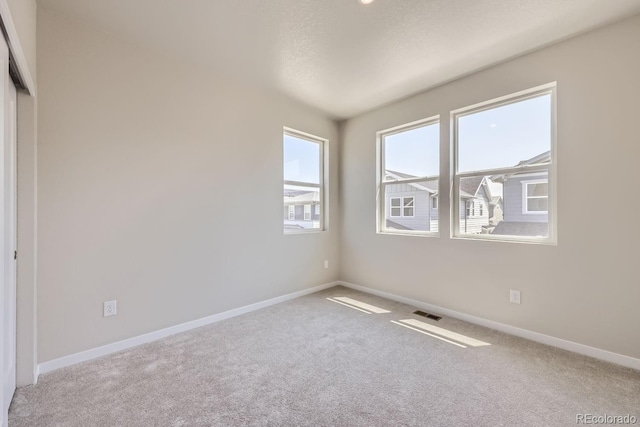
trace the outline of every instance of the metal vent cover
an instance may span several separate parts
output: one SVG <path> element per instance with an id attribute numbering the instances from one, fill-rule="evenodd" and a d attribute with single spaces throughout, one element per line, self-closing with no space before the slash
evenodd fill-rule
<path id="1" fill-rule="evenodd" d="M 418 310 L 412 313 L 421 316 L 437 321 L 441 320 L 442 318 L 443 317 L 439 316 L 422 311 Z"/>

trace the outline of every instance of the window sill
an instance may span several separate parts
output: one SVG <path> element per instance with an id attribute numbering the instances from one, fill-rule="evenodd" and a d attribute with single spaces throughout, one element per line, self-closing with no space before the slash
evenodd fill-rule
<path id="1" fill-rule="evenodd" d="M 520 236 L 520 237 L 495 236 L 485 235 L 455 235 L 450 237 L 453 240 L 461 240 L 484 241 L 504 243 L 530 244 L 533 245 L 556 246 L 558 244 L 556 239 L 548 238 L 536 238 L 534 237 L 528 238 Z"/>
<path id="2" fill-rule="evenodd" d="M 284 230 L 283 233 L 285 235 L 295 235 L 314 234 L 319 234 L 324 233 L 327 231 L 325 230 Z"/>
<path id="3" fill-rule="evenodd" d="M 411 232 L 407 231 L 399 232 L 393 231 L 395 232 L 387 231 L 377 231 L 376 235 L 377 234 L 382 235 L 400 236 L 421 237 L 440 237 L 440 232 L 421 232 L 417 231 Z"/>

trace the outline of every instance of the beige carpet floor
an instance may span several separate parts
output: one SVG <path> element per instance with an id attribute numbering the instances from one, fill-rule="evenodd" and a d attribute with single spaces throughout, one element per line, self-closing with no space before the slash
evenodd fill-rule
<path id="1" fill-rule="evenodd" d="M 637 416 L 640 424 L 640 372 L 592 359 L 449 318 L 435 322 L 413 314 L 415 308 L 341 287 L 337 287 L 105 357 L 40 376 L 39 384 L 18 389 L 10 410 L 9 426 L 234 426 L 249 425 L 272 426 L 536 426 L 575 425 L 577 414 Z M 445 341 L 390 322 L 411 318 L 491 344 L 460 347 L 461 340 Z M 388 314 L 368 314 L 326 299 L 345 296 L 389 310 Z"/>

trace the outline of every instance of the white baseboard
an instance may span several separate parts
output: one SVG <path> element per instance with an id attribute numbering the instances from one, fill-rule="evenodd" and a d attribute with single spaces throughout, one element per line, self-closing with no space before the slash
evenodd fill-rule
<path id="1" fill-rule="evenodd" d="M 640 359 L 635 358 L 592 347 L 501 323 L 466 314 L 409 298 L 343 281 L 336 281 L 284 295 L 174 326 L 91 349 L 38 364 L 34 371 L 33 384 L 37 383 L 39 375 L 72 365 L 104 356 L 164 338 L 176 334 L 214 323 L 323 290 L 338 285 L 385 298 L 429 311 L 444 315 L 548 345 L 599 359 L 634 369 L 640 370 Z"/>
<path id="2" fill-rule="evenodd" d="M 524 329 L 490 320 L 466 314 L 416 300 L 396 295 L 391 293 L 370 288 L 339 280 L 339 284 L 349 288 L 381 297 L 447 316 L 503 332 L 526 339 L 573 352 L 602 360 L 638 370 L 640 370 L 640 359 L 627 356 L 543 334 Z"/>
<path id="3" fill-rule="evenodd" d="M 38 381 L 38 376 L 55 370 L 104 356 L 154 341 L 176 334 L 221 321 L 290 300 L 336 286 L 340 282 L 329 283 L 298 291 L 256 303 L 234 309 L 199 319 L 156 331 L 109 344 L 37 364 L 34 374 L 34 385 Z"/>

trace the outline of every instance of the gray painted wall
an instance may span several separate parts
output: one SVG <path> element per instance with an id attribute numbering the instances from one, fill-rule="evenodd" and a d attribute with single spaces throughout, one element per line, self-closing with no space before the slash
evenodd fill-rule
<path id="1" fill-rule="evenodd" d="M 298 103 L 227 76 L 183 64 L 159 54 L 140 49 L 47 10 L 38 9 L 39 140 L 38 163 L 39 204 L 38 313 L 39 362 L 42 362 L 336 280 L 339 260 L 337 202 L 337 127 L 331 119 Z M 284 236 L 282 215 L 283 189 L 283 125 L 329 139 L 328 214 L 328 232 Z M 102 318 L 102 302 L 113 299 L 118 300 L 118 316 Z M 324 269 L 324 259 L 330 260 L 330 269 Z"/>
<path id="2" fill-rule="evenodd" d="M 349 282 L 423 301 L 469 314 L 640 359 L 640 291 L 637 268 L 637 243 L 640 239 L 639 229 L 610 230 L 593 233 L 593 217 L 584 214 L 585 201 L 592 200 L 594 194 L 605 194 L 612 200 L 624 200 L 630 212 L 640 211 L 640 198 L 634 197 L 640 145 L 637 125 L 640 64 L 640 15 L 515 59 L 349 120 L 344 124 L 341 148 L 341 278 Z M 416 237 L 392 236 L 376 233 L 376 132 L 439 114 L 443 121 L 450 116 L 450 111 L 555 81 L 557 85 L 558 246 L 457 239 L 449 238 L 450 217 L 440 216 L 440 237 Z M 450 125 L 441 124 L 440 169 L 443 176 L 450 176 Z M 439 193 L 442 213 L 450 210 L 449 182 L 441 180 Z M 510 304 L 508 298 L 510 288 L 522 291 L 522 305 Z M 536 265 L 535 274 L 522 274 L 531 270 Z M 602 177 L 615 177 L 615 185 L 609 180 Z"/>

